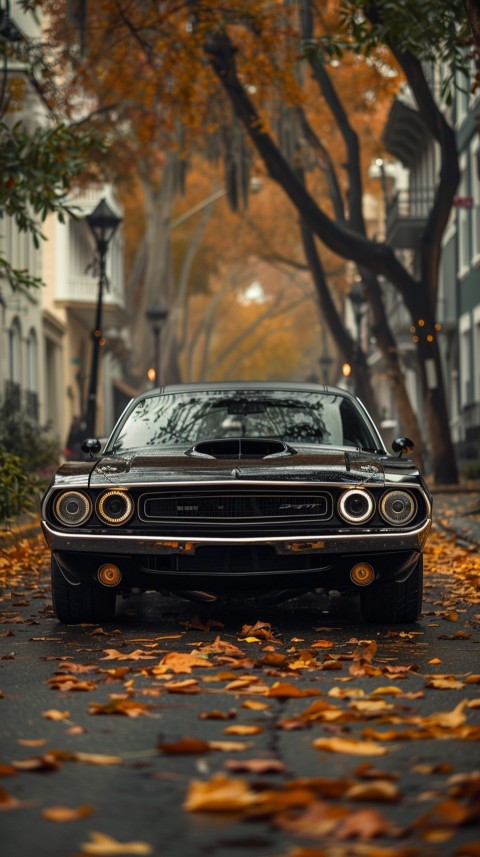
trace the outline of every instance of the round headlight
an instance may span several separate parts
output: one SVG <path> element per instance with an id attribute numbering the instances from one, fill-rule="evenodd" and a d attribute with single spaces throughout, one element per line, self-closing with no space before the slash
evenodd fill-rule
<path id="1" fill-rule="evenodd" d="M 85 522 L 90 516 L 92 511 L 92 505 L 90 500 L 87 495 L 79 491 L 67 491 L 59 494 L 55 499 L 53 509 L 55 515 L 60 522 L 66 526 L 75 527 L 79 526 Z"/>
<path id="2" fill-rule="evenodd" d="M 414 517 L 417 511 L 417 503 L 413 495 L 406 491 L 402 490 L 393 490 L 384 494 L 380 502 L 380 512 L 382 516 L 387 523 L 399 526 L 408 524 Z"/>
<path id="3" fill-rule="evenodd" d="M 118 490 L 107 490 L 99 498 L 97 504 L 97 514 L 103 521 L 111 525 L 120 525 L 126 522 L 133 515 L 133 502 L 130 496 L 127 492 Z"/>
<path id="4" fill-rule="evenodd" d="M 338 509 L 341 517 L 349 523 L 356 524 L 361 524 L 369 520 L 372 516 L 374 512 L 374 502 L 372 496 L 368 491 L 360 489 L 349 489 L 342 494 L 338 503 Z"/>

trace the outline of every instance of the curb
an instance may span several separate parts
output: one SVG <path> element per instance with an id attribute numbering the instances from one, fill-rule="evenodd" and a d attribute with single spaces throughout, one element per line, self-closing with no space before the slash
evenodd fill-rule
<path id="1" fill-rule="evenodd" d="M 22 517 L 18 522 L 14 522 L 9 526 L 0 529 L 0 549 L 3 549 L 20 540 L 36 536 L 41 533 L 40 514 L 31 514 Z"/>

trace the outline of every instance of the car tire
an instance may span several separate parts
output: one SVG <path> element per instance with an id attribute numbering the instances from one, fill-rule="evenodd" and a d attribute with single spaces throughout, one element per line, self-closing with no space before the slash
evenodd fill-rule
<path id="1" fill-rule="evenodd" d="M 51 576 L 52 596 L 54 613 L 58 620 L 66 624 L 93 623 L 108 622 L 114 618 L 116 595 L 114 590 L 109 589 L 94 580 L 85 581 L 77 585 L 71 585 L 65 579 L 55 558 L 52 555 L 51 564 Z"/>
<path id="2" fill-rule="evenodd" d="M 367 622 L 387 624 L 394 624 L 415 622 L 421 615 L 423 588 L 423 557 L 421 554 L 413 570 L 406 580 L 402 582 L 391 581 L 377 582 L 360 592 L 360 603 L 362 619 Z"/>

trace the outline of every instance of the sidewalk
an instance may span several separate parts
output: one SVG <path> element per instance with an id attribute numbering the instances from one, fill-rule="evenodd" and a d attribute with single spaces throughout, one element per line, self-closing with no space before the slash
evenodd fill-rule
<path id="1" fill-rule="evenodd" d="M 0 523 L 0 551 L 12 544 L 25 538 L 33 537 L 41 533 L 40 518 L 40 514 L 32 512 L 30 513 L 25 513 L 17 519 L 8 524 Z"/>
<path id="2" fill-rule="evenodd" d="M 431 486 L 433 497 L 433 515 L 434 527 L 457 538 L 458 543 L 471 547 L 476 545 L 480 550 L 480 481 L 469 481 L 456 486 Z"/>

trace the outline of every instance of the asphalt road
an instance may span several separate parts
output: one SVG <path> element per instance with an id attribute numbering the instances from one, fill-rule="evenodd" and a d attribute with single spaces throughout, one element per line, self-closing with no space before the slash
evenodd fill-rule
<path id="1" fill-rule="evenodd" d="M 480 557 L 434 534 L 427 553 L 423 620 L 406 628 L 362 625 L 356 601 L 313 594 L 277 606 L 264 599 L 240 604 L 224 601 L 206 606 L 150 594 L 123 602 L 111 626 L 62 626 L 52 617 L 45 549 L 40 538 L 0 552 L 2 590 L 0 638 L 0 851 L 3 857 L 75 857 L 79 855 L 152 854 L 167 857 L 242 857 L 247 854 L 256 857 L 415 857 L 419 855 L 478 856 L 480 835 Z"/>

